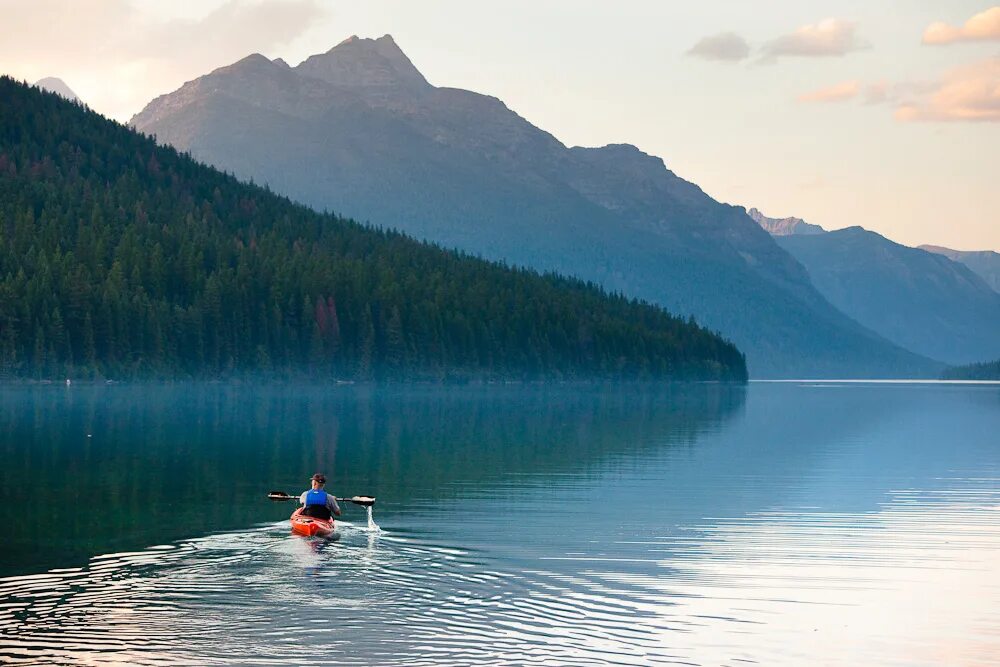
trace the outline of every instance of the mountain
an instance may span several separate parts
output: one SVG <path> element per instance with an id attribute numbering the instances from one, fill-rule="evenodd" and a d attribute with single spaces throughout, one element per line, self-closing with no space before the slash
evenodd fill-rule
<path id="1" fill-rule="evenodd" d="M 944 256 L 897 244 L 876 233 L 857 226 L 816 235 L 793 235 L 777 237 L 777 242 L 806 267 L 815 285 L 834 305 L 861 323 L 901 346 L 927 356 L 956 364 L 1000 356 L 1000 295 L 967 267 Z"/>
<path id="2" fill-rule="evenodd" d="M 800 218 L 790 217 L 780 219 L 767 217 L 756 208 L 752 208 L 747 211 L 750 218 L 759 224 L 762 228 L 773 236 L 806 235 L 822 234 L 826 231 L 820 226 L 808 223 Z"/>
<path id="3" fill-rule="evenodd" d="M 62 79 L 54 77 L 48 77 L 37 81 L 34 85 L 39 88 L 46 91 L 58 94 L 68 100 L 73 101 L 79 101 L 78 97 Z"/>
<path id="4" fill-rule="evenodd" d="M 6 377 L 213 377 L 259 373 L 366 379 L 660 379 L 747 380 L 743 356 L 732 344 L 657 307 L 610 295 L 581 281 L 508 268 L 315 211 L 213 169 L 65 99 L 4 77 L 0 79 L 0 288 L 0 374 Z"/>
<path id="5" fill-rule="evenodd" d="M 920 249 L 930 252 L 943 255 L 955 261 L 962 263 L 979 276 L 995 291 L 1000 292 L 1000 253 L 992 251 L 959 251 L 932 245 L 920 245 Z"/>
<path id="6" fill-rule="evenodd" d="M 156 99 L 131 120 L 137 129 L 215 166 L 268 187 L 319 210 L 332 210 L 494 260 L 576 276 L 610 290 L 656 303 L 723 333 L 745 351 L 754 376 L 889 376 L 938 374 L 934 363 L 894 346 L 837 311 L 816 291 L 804 269 L 738 207 L 721 204 L 667 169 L 662 160 L 629 145 L 571 149 L 515 113 L 494 97 L 430 84 L 388 35 L 375 40 L 352 38 L 294 67 L 256 54 L 210 73 Z"/>

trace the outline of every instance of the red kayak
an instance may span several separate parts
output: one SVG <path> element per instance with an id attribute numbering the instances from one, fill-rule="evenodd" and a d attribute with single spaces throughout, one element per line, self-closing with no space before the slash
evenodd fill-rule
<path id="1" fill-rule="evenodd" d="M 293 533 L 306 536 L 311 536 L 328 537 L 334 533 L 334 519 L 321 519 L 302 515 L 303 508 L 299 508 L 290 517 L 291 528 Z"/>

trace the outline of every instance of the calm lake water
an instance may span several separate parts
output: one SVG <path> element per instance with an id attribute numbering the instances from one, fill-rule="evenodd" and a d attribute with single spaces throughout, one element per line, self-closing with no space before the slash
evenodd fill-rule
<path id="1" fill-rule="evenodd" d="M 981 665 L 1000 664 L 1000 385 L 799 383 L 729 387 L 706 385 L 614 388 L 417 388 L 197 386 L 0 387 L 0 664 L 395 664 Z M 288 534 L 289 507 L 263 498 L 272 488 L 299 494 L 314 471 L 326 471 L 337 494 L 376 494 L 379 532 L 368 530 L 362 507 L 345 506 L 337 542 L 309 540 Z"/>

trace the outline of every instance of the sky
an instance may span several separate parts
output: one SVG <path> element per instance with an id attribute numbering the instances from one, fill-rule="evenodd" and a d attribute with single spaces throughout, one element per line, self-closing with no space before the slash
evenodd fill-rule
<path id="1" fill-rule="evenodd" d="M 0 0 L 0 72 L 30 81 L 59 76 L 93 109 L 124 122 L 158 95 L 171 92 L 187 81 L 256 52 L 294 64 L 351 36 L 374 37 L 390 34 L 431 83 L 491 94 L 568 145 L 634 144 L 720 201 L 758 208 L 771 217 L 797 216 L 831 230 L 858 224 L 909 246 L 927 243 L 967 250 L 1000 249 L 1000 4 L 995 0 L 753 0 L 503 0 L 173 0 L 169 2 L 146 0 Z"/>

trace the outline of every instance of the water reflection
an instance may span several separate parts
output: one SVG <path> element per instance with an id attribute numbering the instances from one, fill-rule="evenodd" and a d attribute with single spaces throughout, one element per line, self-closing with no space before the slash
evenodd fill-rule
<path id="1" fill-rule="evenodd" d="M 0 387 L 0 523 L 5 526 L 6 547 L 0 551 L 0 575 L 80 564 L 93 554 L 132 549 L 221 530 L 233 530 L 286 516 L 290 506 L 261 503 L 262 494 L 276 487 L 297 493 L 307 486 L 306 478 L 318 469 L 330 473 L 337 493 L 378 495 L 380 516 L 413 509 L 413 497 L 437 504 L 455 496 L 457 483 L 481 485 L 515 472 L 582 472 L 606 458 L 672 442 L 691 443 L 704 431 L 716 428 L 740 409 L 746 389 L 719 385 L 631 386 L 614 389 L 541 387 L 405 388 L 360 388 L 316 386 L 240 386 L 218 385 L 133 387 L 71 387 Z M 66 503 L 58 531 L 39 531 L 35 514 L 23 511 L 46 488 L 55 488 Z M 348 518 L 364 510 L 347 506 Z"/>
<path id="2" fill-rule="evenodd" d="M 596 422 L 576 440 L 565 436 L 581 403 L 536 410 L 550 416 L 535 437 L 564 433 L 553 455 L 537 440 L 512 457 L 466 444 L 466 461 L 446 443 L 423 440 L 453 473 L 417 483 L 409 476 L 429 463 L 409 449 L 417 427 L 398 419 L 398 450 L 374 448 L 352 460 L 370 462 L 407 489 L 379 519 L 386 532 L 370 532 L 361 513 L 341 524 L 342 540 L 325 546 L 288 535 L 286 522 L 96 558 L 86 567 L 0 579 L 0 661 L 162 664 L 359 664 L 400 665 L 546 664 L 987 665 L 1000 655 L 1000 454 L 994 434 L 1000 430 L 997 388 L 755 386 L 723 419 L 647 418 L 684 410 L 649 407 L 642 419 L 603 403 Z M 340 415 L 338 458 L 352 440 Z M 481 435 L 490 448 L 497 442 L 483 428 L 458 431 Z M 510 467 L 483 472 L 476 463 L 499 461 Z M 484 418 L 484 425 L 500 430 L 506 417 Z"/>

